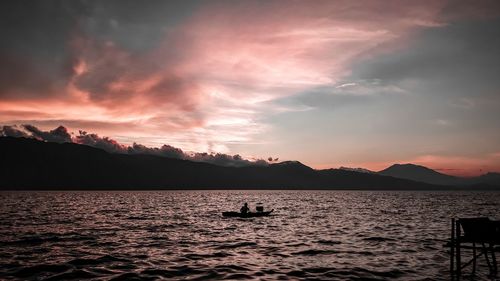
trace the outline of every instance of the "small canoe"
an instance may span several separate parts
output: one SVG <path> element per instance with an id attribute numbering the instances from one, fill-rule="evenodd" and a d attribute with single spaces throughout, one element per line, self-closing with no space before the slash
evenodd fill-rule
<path id="1" fill-rule="evenodd" d="M 224 212 L 221 214 L 225 217 L 238 217 L 242 218 L 257 217 L 268 216 L 275 210 L 273 209 L 274 210 L 263 212 L 250 212 L 245 214 L 238 212 L 230 211 L 232 212 Z"/>

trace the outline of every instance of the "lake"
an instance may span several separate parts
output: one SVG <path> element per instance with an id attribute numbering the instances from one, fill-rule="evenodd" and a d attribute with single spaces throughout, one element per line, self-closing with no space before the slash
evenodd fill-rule
<path id="1" fill-rule="evenodd" d="M 500 192 L 336 191 L 222 191 L 136 191 L 0 192 L 0 279 L 47 279 L 142 280 L 171 279 L 195 280 L 218 279 L 295 280 L 299 279 L 320 280 L 398 279 L 403 280 L 449 280 L 449 257 L 443 245 L 450 234 L 450 218 L 488 216 L 493 219 L 500 219 Z M 275 209 L 273 216 L 254 218 L 223 218 L 221 211 L 238 211 L 244 202 L 248 202 L 252 210 L 259 201 L 268 209 Z M 479 259 L 478 280 L 485 279 L 488 272 L 484 259 Z"/>

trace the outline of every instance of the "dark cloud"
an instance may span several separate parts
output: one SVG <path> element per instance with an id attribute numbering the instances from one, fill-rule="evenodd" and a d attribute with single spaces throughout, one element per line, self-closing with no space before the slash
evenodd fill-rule
<path id="1" fill-rule="evenodd" d="M 489 21 L 478 21 L 455 23 L 445 26 L 431 29 L 421 32 L 418 39 L 408 48 L 397 52 L 362 61 L 355 65 L 352 76 L 357 79 L 378 79 L 391 83 L 418 81 L 424 82 L 426 86 L 432 87 L 432 90 L 424 91 L 433 96 L 437 91 L 441 96 L 446 92 L 455 94 L 466 93 L 493 95 L 498 95 L 497 89 L 500 88 L 500 81 L 497 77 L 500 69 L 500 19 Z M 422 82 L 418 86 L 422 88 Z"/>
<path id="2" fill-rule="evenodd" d="M 1 128 L 0 129 L 0 136 L 15 137 L 29 137 L 29 135 L 25 132 L 18 128 L 16 125 L 12 126 L 11 126 L 6 125 Z"/>
<path id="3" fill-rule="evenodd" d="M 17 56 L 0 52 L 0 98 L 5 99 L 17 99 L 30 97 L 31 98 L 40 95 L 41 93 L 50 95 L 55 86 L 52 79 L 31 61 L 25 57 Z"/>
<path id="4" fill-rule="evenodd" d="M 186 155 L 184 153 L 181 149 L 173 147 L 169 145 L 163 145 L 162 147 L 158 148 L 151 148 L 140 144 L 134 143 L 132 146 L 128 147 L 128 153 L 131 154 L 148 154 L 162 156 L 170 158 L 183 159 L 184 159 Z"/>
<path id="5" fill-rule="evenodd" d="M 58 0 L 38 1 L 21 0 L 19 1 L 0 1 L 0 98 L 32 98 L 36 99 L 63 93 L 58 86 L 65 85 L 70 77 L 65 69 L 65 62 L 68 41 L 79 20 L 90 12 L 86 1 L 62 1 Z"/>
<path id="6" fill-rule="evenodd" d="M 179 46 L 161 45 L 153 52 L 144 52 L 130 51 L 111 41 L 100 41 L 85 34 L 75 36 L 71 43 L 71 51 L 67 57 L 68 71 L 74 76 L 72 81 L 75 87 L 86 93 L 92 101 L 110 108 L 118 108 L 124 104 L 130 107 L 130 99 L 138 99 L 144 104 L 164 104 L 187 111 L 193 110 L 198 101 L 200 89 L 198 83 L 187 74 L 181 75 L 177 73 L 180 61 L 179 54 L 188 52 Z M 86 70 L 76 75 L 75 69 L 83 66 Z M 181 40 L 175 37 L 167 40 L 177 41 Z"/>
<path id="7" fill-rule="evenodd" d="M 219 153 L 214 154 L 204 153 L 195 153 L 189 157 L 189 160 L 201 162 L 205 162 L 221 166 L 235 167 L 252 166 L 258 165 L 259 166 L 266 165 L 269 163 L 264 160 L 260 159 L 255 161 L 252 161 L 244 159 L 239 155 L 231 155 Z"/>
<path id="8" fill-rule="evenodd" d="M 392 104 L 392 102 L 409 100 L 413 97 L 425 98 L 432 105 L 425 108 L 429 111 L 433 104 L 446 103 L 451 99 L 464 99 L 473 101 L 477 99 L 493 101 L 498 100 L 498 90 L 500 86 L 500 81 L 497 77 L 500 70 L 500 19 L 487 21 L 480 20 L 450 23 L 449 25 L 422 30 L 410 46 L 391 53 L 359 61 L 354 64 L 352 74 L 334 86 L 311 89 L 297 96 L 289 97 L 277 102 L 290 106 L 304 105 L 316 108 L 336 108 L 369 105 L 380 108 L 385 104 Z M 440 104 L 440 114 L 447 114 Z M 393 108 L 398 108 L 404 105 L 398 105 Z"/>
<path id="9" fill-rule="evenodd" d="M 61 143 L 68 142 L 72 142 L 72 140 L 71 136 L 68 131 L 64 126 L 60 126 L 50 131 L 43 131 L 32 125 L 26 124 L 27 125 L 23 125 L 24 129 L 30 133 L 33 137 L 44 141 Z"/>
<path id="10" fill-rule="evenodd" d="M 116 140 L 111 139 L 107 137 L 101 137 L 96 134 L 90 133 L 90 134 L 85 131 L 80 130 L 78 136 L 75 136 L 74 141 L 75 143 L 87 145 L 102 149 L 109 152 L 114 153 L 127 153 L 127 148 L 123 145 L 119 144 Z"/>
<path id="11" fill-rule="evenodd" d="M 63 125 L 49 131 L 43 131 L 33 125 L 23 125 L 24 130 L 17 127 L 16 125 L 10 126 L 4 125 L 0 130 L 0 136 L 21 137 L 32 137 L 41 140 L 51 142 L 71 142 L 99 148 L 111 153 L 134 154 L 142 154 L 153 155 L 171 158 L 210 163 L 216 165 L 231 167 L 256 166 L 268 165 L 267 161 L 260 159 L 253 161 L 246 159 L 239 155 L 231 155 L 220 153 L 187 153 L 178 148 L 166 144 L 158 148 L 148 147 L 141 144 L 135 143 L 131 146 L 122 145 L 116 140 L 106 137 L 100 137 L 99 135 L 80 130 L 78 135 L 72 138 L 68 130 Z M 276 157 L 274 161 L 279 160 Z M 272 156 L 270 161 L 273 161 Z"/>
<path id="12" fill-rule="evenodd" d="M 81 90 L 88 92 L 90 100 L 97 101 L 115 100 L 118 95 L 121 99 L 127 100 L 134 91 L 129 87 L 121 87 L 115 90 L 112 87 L 113 83 L 117 83 L 125 77 L 130 77 L 135 70 L 129 66 L 138 67 L 138 62 L 135 58 L 111 45 L 107 45 L 103 43 L 84 38 L 79 38 L 77 43 L 74 43 L 73 49 L 74 55 L 69 59 L 77 65 L 79 61 L 92 62 L 88 67 L 92 69 L 77 77 L 74 84 Z"/>
<path id="13" fill-rule="evenodd" d="M 89 16 L 92 9 L 88 1 L 78 0 L 73 1 L 55 0 L 47 0 L 49 1 L 37 0 L 33 1 L 27 0 L 21 0 L 17 1 L 0 1 L 0 35 L 2 39 L 0 42 L 0 49 L 3 51 L 9 51 L 24 56 L 28 55 L 31 57 L 38 59 L 46 58 L 48 62 L 64 53 L 67 41 L 76 24 L 85 16 Z"/>
<path id="14" fill-rule="evenodd" d="M 306 106 L 312 108 L 324 108 L 333 109 L 356 106 L 360 104 L 375 104 L 380 102 L 380 98 L 386 97 L 394 99 L 405 92 L 395 84 L 378 79 L 362 80 L 353 80 L 346 82 L 340 82 L 336 85 L 325 87 L 317 87 L 291 97 L 287 97 L 272 102 L 274 103 L 293 107 Z"/>
<path id="15" fill-rule="evenodd" d="M 138 50 L 145 49 L 156 43 L 163 34 L 165 27 L 174 25 L 189 14 L 199 4 L 198 0 L 168 1 L 154 0 L 150 1 L 124 0 L 98 1 L 74 0 L 70 1 L 60 0 L 18 0 L 14 1 L 0 1 L 0 36 L 9 40 L 0 40 L 0 50 L 13 50 L 21 54 L 30 54 L 37 58 L 44 57 L 55 58 L 67 51 L 67 42 L 72 36 L 76 29 L 104 41 L 108 40 L 117 41 L 123 46 Z"/>
<path id="16" fill-rule="evenodd" d="M 66 87 L 75 76 L 74 68 L 83 59 L 100 62 L 92 66 L 92 71 L 79 78 L 76 82 L 83 90 L 88 90 L 93 99 L 104 100 L 110 96 L 115 97 L 114 93 L 109 94 L 109 86 L 119 81 L 118 77 L 141 79 L 155 71 L 150 67 L 155 64 L 155 60 L 144 60 L 141 55 L 155 48 L 168 31 L 200 4 L 196 1 L 151 1 L 145 2 L 130 0 L 121 1 L 49 0 L 20 0 L 18 1 L 0 1 L 0 98 L 21 99 L 37 99 L 58 95 L 63 96 L 67 94 Z M 85 42 L 84 49 L 75 48 L 75 40 L 80 44 L 83 37 Z M 118 93 L 123 99 L 128 92 L 122 88 Z M 141 75 L 136 74 L 142 71 L 147 71 Z M 111 45 L 120 46 L 112 49 Z M 102 95 L 96 93 L 108 93 Z"/>
<path id="17" fill-rule="evenodd" d="M 446 20 L 452 20 L 450 21 L 458 20 L 485 19 L 489 19 L 500 16 L 500 2 L 496 0 L 452 0 L 454 1 L 449 1 L 442 11 L 442 17 Z"/>
<path id="18" fill-rule="evenodd" d="M 178 24 L 178 22 L 191 14 L 194 8 L 201 2 L 193 0 L 174 1 L 152 0 L 147 2 L 134 0 L 113 0 L 109 1 L 92 1 L 86 2 L 91 10 L 85 21 L 80 22 L 81 28 L 88 34 L 100 40 L 106 41 L 110 40 L 130 51 L 144 51 L 155 47 L 169 29 Z"/>
<path id="19" fill-rule="evenodd" d="M 260 160 L 252 161 L 245 159 L 239 155 L 231 155 L 220 153 L 192 153 L 192 154 L 184 152 L 180 149 L 169 145 L 164 145 L 159 148 L 151 148 L 140 144 L 134 143 L 132 146 L 128 147 L 128 154 L 146 154 L 178 159 L 183 159 L 192 161 L 210 163 L 216 165 L 230 167 L 237 167 L 261 165 L 266 165 L 269 163 L 264 160 Z"/>

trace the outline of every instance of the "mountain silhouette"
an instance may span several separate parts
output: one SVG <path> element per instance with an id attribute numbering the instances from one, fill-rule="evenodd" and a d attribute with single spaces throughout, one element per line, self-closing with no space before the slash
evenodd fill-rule
<path id="1" fill-rule="evenodd" d="M 412 164 L 395 164 L 383 170 L 378 172 L 378 174 L 386 176 L 390 176 L 398 178 L 419 181 L 432 184 L 441 185 L 456 185 L 465 184 L 465 179 L 448 175 L 443 174 L 429 168 L 423 166 Z"/>
<path id="2" fill-rule="evenodd" d="M 483 175 L 476 177 L 468 179 L 467 179 L 466 183 L 471 185 L 474 184 L 487 184 L 491 185 L 500 186 L 500 173 L 499 173 L 490 172 Z"/>
<path id="3" fill-rule="evenodd" d="M 389 176 L 336 169 L 316 170 L 296 161 L 290 161 L 272 164 L 265 166 L 226 167 L 205 163 L 176 159 L 153 155 L 109 153 L 103 150 L 89 146 L 71 143 L 54 143 L 25 138 L 0 137 L 0 156 L 1 160 L 0 175 L 0 189 L 6 190 L 33 189 L 81 189 L 85 190 L 100 189 L 262 189 L 365 189 L 394 190 L 398 189 L 419 190 L 449 189 L 450 187 L 425 183 Z"/>

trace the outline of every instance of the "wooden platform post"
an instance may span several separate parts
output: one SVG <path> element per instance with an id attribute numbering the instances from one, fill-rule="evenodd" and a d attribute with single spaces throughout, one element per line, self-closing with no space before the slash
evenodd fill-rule
<path id="1" fill-rule="evenodd" d="M 495 249 L 493 245 L 493 244 L 490 243 L 489 247 L 491 252 L 492 258 L 492 265 L 493 263 L 492 271 L 492 275 L 495 276 L 498 274 L 497 262 L 496 260 Z"/>
<path id="2" fill-rule="evenodd" d="M 490 271 L 491 273 L 492 266 L 489 259 L 488 253 L 488 249 L 483 241 L 482 245 L 483 251 L 487 264 L 488 268 Z"/>
<path id="3" fill-rule="evenodd" d="M 450 248 L 450 272 L 452 275 L 453 276 L 455 272 L 454 263 L 455 255 L 454 257 L 455 241 L 455 218 L 452 218 L 451 221 L 451 229 Z"/>
<path id="4" fill-rule="evenodd" d="M 456 270 L 457 276 L 460 276 L 461 274 L 461 253 L 460 249 L 461 245 L 460 246 L 461 240 L 461 233 L 460 224 L 458 220 L 457 219 L 455 226 L 455 238 L 456 244 L 455 242 L 456 248 Z"/>
<path id="5" fill-rule="evenodd" d="M 476 250 L 476 243 L 474 242 L 472 243 L 473 247 L 473 266 L 472 273 L 475 274 L 476 270 L 477 257 Z"/>

